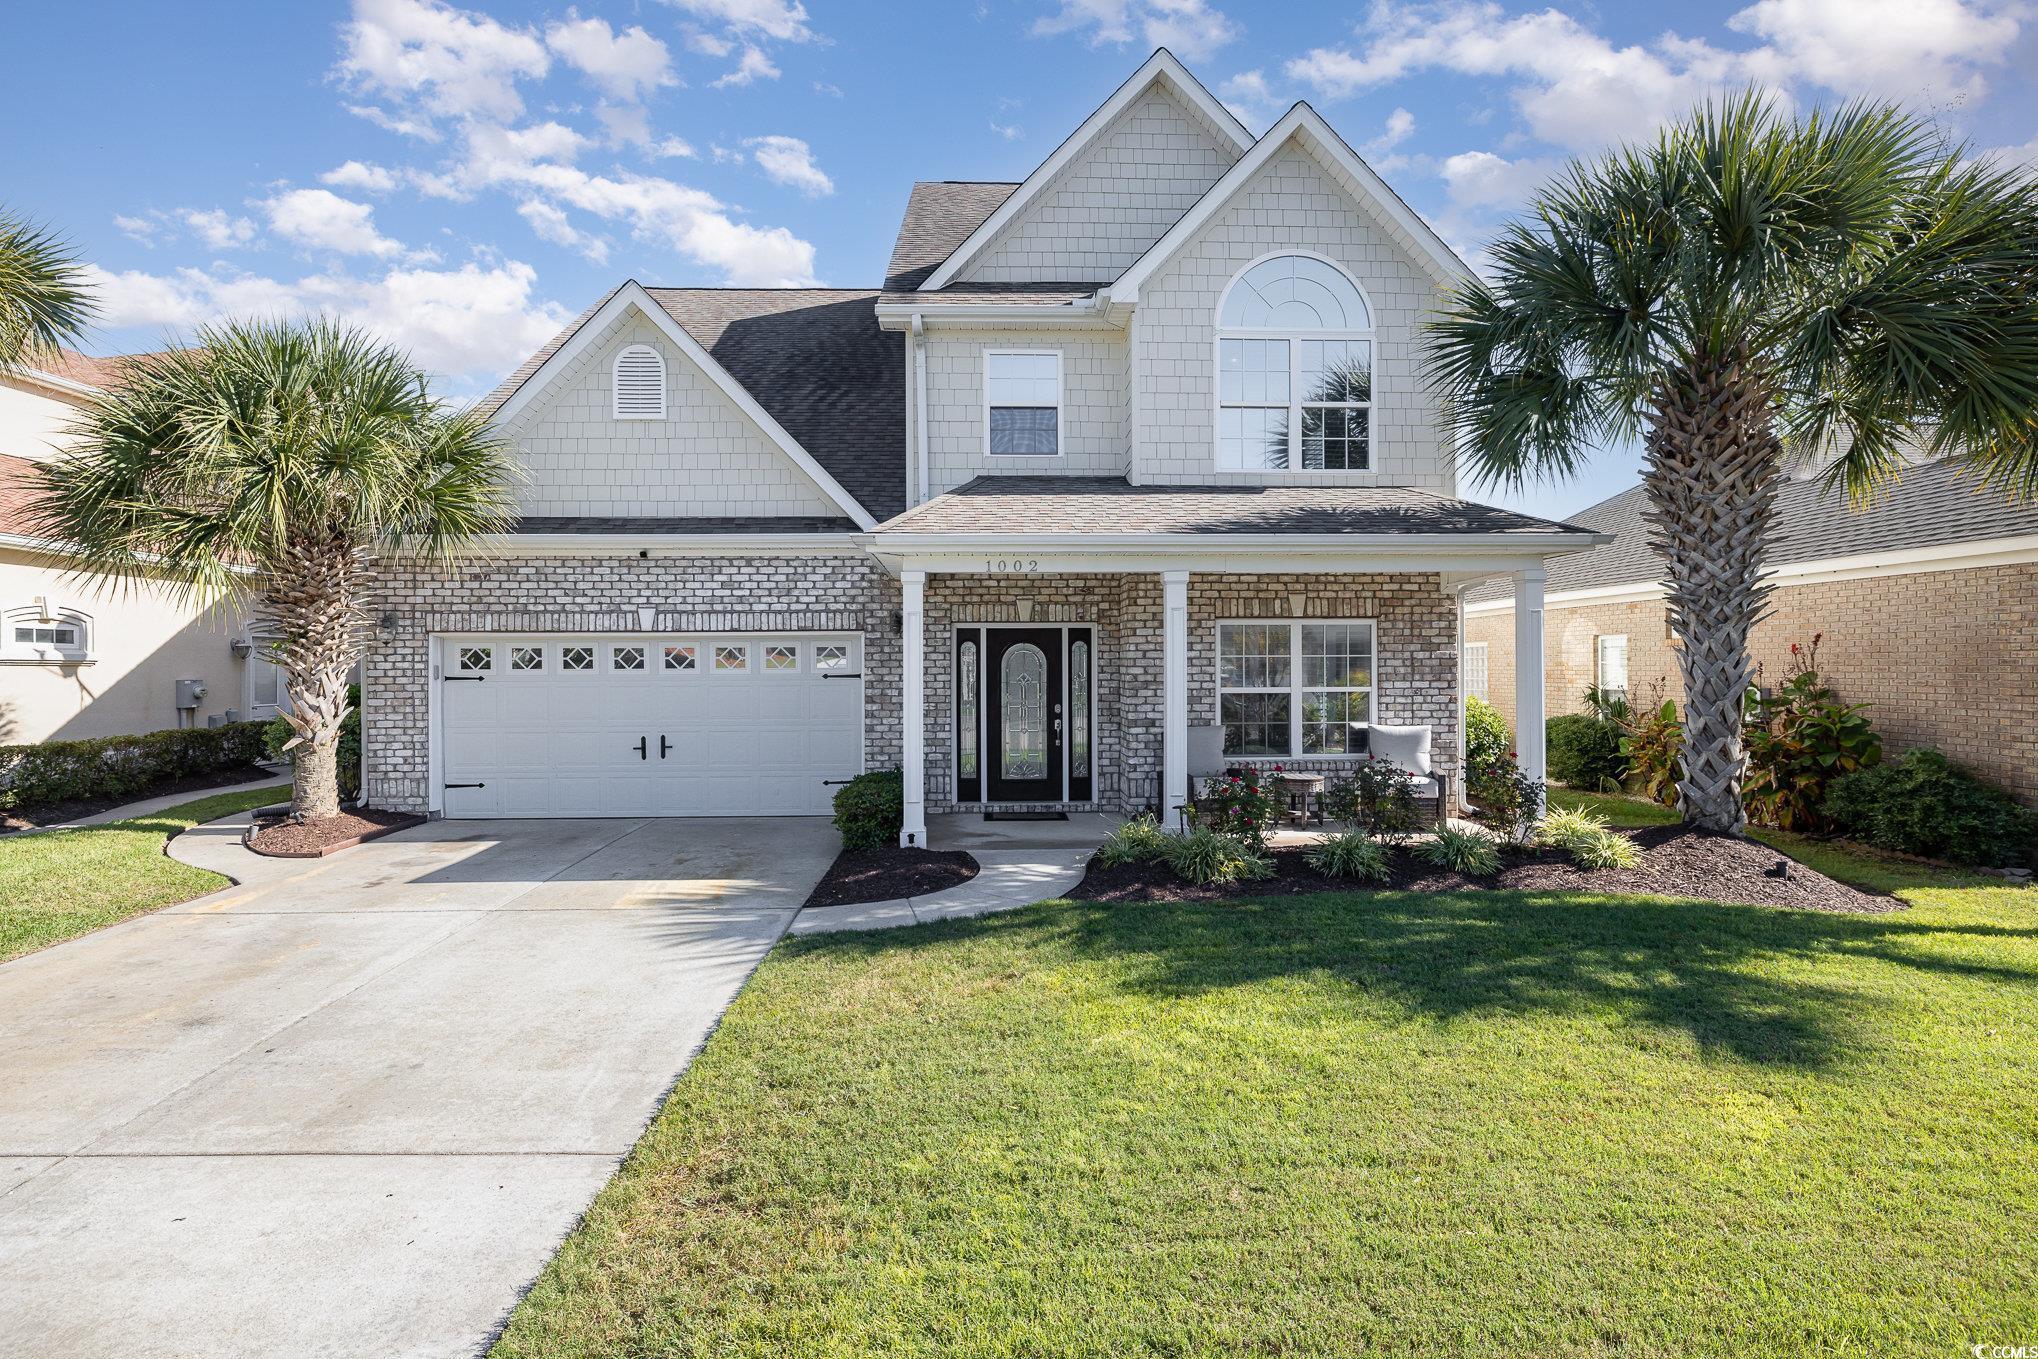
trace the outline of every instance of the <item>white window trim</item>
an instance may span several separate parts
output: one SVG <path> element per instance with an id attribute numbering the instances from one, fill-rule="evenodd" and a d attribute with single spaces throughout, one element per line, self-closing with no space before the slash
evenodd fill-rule
<path id="1" fill-rule="evenodd" d="M 1464 647 L 1463 667 L 1466 678 L 1465 691 L 1467 697 L 1477 697 L 1483 702 L 1490 701 L 1490 644 L 1486 642 L 1465 642 Z M 1474 693 L 1469 679 L 1473 668 L 1471 661 L 1475 652 L 1480 659 L 1479 672 L 1484 678 L 1481 692 Z"/>
<path id="2" fill-rule="evenodd" d="M 1302 749 L 1302 693 L 1310 691 L 1365 693 L 1367 700 L 1365 723 L 1369 729 L 1378 724 L 1377 705 L 1380 682 L 1378 667 L 1379 625 L 1376 619 L 1367 617 L 1342 617 L 1334 618 L 1227 618 L 1216 620 L 1212 628 L 1213 688 L 1212 720 L 1222 728 L 1222 698 L 1228 693 L 1287 693 L 1291 699 L 1289 721 L 1290 755 L 1227 755 L 1226 759 L 1327 762 L 1348 761 L 1357 757 L 1354 752 L 1303 754 Z M 1335 686 L 1313 690 L 1302 684 L 1301 647 L 1301 628 L 1305 626 L 1367 624 L 1370 643 L 1368 671 L 1372 684 L 1362 687 Z M 1290 628 L 1290 682 L 1286 688 L 1229 688 L 1223 683 L 1222 631 L 1226 626 L 1286 626 Z"/>
<path id="3" fill-rule="evenodd" d="M 94 662 L 96 634 L 91 616 L 75 609 L 59 607 L 44 609 L 33 604 L 6 611 L 0 618 L 0 660 L 21 664 L 90 664 Z M 14 634 L 16 627 L 67 627 L 75 629 L 78 641 L 75 646 L 67 647 L 52 643 L 15 641 Z"/>
<path id="4" fill-rule="evenodd" d="M 1067 453 L 1065 431 L 1067 396 L 1063 350 L 1059 348 L 1026 348 L 995 346 L 982 350 L 981 375 L 983 450 L 986 457 L 1031 463 L 1063 458 Z M 990 367 L 993 357 L 1054 357 L 1055 363 L 1056 403 L 1056 451 L 1052 454 L 999 454 L 992 451 L 990 380 Z"/>
<path id="5" fill-rule="evenodd" d="M 1367 291 L 1343 264 L 1318 252 L 1302 249 L 1280 249 L 1258 256 L 1236 271 L 1219 292 L 1213 315 L 1214 336 L 1211 349 L 1212 445 L 1213 469 L 1222 474 L 1311 479 L 1378 476 L 1375 446 L 1377 431 L 1373 416 L 1378 407 L 1380 349 L 1377 340 L 1377 310 Z M 1222 347 L 1227 339 L 1285 339 L 1289 342 L 1288 468 L 1226 468 L 1222 462 L 1222 411 L 1226 409 L 1272 409 L 1256 403 L 1225 403 L 1222 398 Z M 1245 275 L 1266 261 L 1293 256 L 1314 259 L 1341 273 L 1358 294 L 1373 325 L 1363 329 L 1290 329 L 1224 326 L 1221 318 L 1226 300 Z M 1372 399 L 1362 403 L 1304 403 L 1301 399 L 1297 342 L 1314 339 L 1364 340 L 1368 345 Z M 1366 465 L 1362 468 L 1312 469 L 1295 466 L 1300 456 L 1301 412 L 1305 404 L 1367 411 Z"/>
<path id="6" fill-rule="evenodd" d="M 619 350 L 611 364 L 612 417 L 621 421 L 661 421 L 667 419 L 669 377 L 664 354 L 654 346 L 642 343 L 632 343 Z M 622 405 L 621 370 L 624 360 L 637 354 L 648 354 L 657 363 L 658 379 L 657 408 L 655 412 L 625 412 Z"/>
<path id="7" fill-rule="evenodd" d="M 1594 634 L 1594 685 L 1601 690 L 1611 689 L 1625 695 L 1630 688 L 1631 670 L 1631 646 L 1628 634 Z M 1620 686 L 1609 686 L 1606 681 L 1606 655 L 1605 644 L 1610 641 L 1619 641 L 1624 669 L 1630 670 L 1630 675 L 1625 677 Z"/>

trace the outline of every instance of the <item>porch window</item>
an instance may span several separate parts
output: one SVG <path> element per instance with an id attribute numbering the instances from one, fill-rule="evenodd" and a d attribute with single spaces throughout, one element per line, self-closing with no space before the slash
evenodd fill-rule
<path id="1" fill-rule="evenodd" d="M 1336 266 L 1315 256 L 1289 255 L 1264 260 L 1248 268 L 1229 288 L 1219 309 L 1217 459 L 1220 469 L 1317 472 L 1368 470 L 1373 361 L 1370 309 L 1355 283 Z"/>
<path id="2" fill-rule="evenodd" d="M 1226 756 L 1287 758 L 1352 754 L 1365 750 L 1365 730 L 1373 721 L 1374 667 L 1374 624 L 1367 620 L 1224 622 L 1218 626 L 1218 713 Z"/>
<path id="3" fill-rule="evenodd" d="M 996 456 L 1057 456 L 1061 451 L 1062 364 L 1060 351 L 986 350 L 985 357 L 986 453 Z"/>
<path id="4" fill-rule="evenodd" d="M 1485 701 L 1489 698 L 1489 643 L 1465 643 L 1464 650 L 1464 689 L 1467 696 Z"/>

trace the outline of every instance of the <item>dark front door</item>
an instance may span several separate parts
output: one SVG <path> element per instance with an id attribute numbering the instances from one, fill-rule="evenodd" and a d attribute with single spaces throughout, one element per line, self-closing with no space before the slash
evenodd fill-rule
<path id="1" fill-rule="evenodd" d="M 1014 802 L 1053 802 L 1063 800 L 1063 751 L 1064 715 L 1062 635 L 1059 629 L 995 629 L 986 632 L 988 800 Z"/>

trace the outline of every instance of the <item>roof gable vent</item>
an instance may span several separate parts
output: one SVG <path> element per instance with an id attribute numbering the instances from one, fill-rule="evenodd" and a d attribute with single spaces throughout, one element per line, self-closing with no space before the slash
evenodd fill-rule
<path id="1" fill-rule="evenodd" d="M 626 347 L 615 358 L 613 373 L 613 415 L 617 420 L 633 419 L 658 420 L 666 418 L 665 362 L 659 351 L 651 346 L 638 344 Z"/>

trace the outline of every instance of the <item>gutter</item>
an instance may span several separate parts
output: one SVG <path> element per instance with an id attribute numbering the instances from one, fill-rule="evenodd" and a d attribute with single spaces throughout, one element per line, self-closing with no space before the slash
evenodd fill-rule
<path id="1" fill-rule="evenodd" d="M 1416 534 L 1178 533 L 1051 534 L 1003 533 L 993 530 L 967 534 L 927 534 L 899 531 L 854 535 L 856 542 L 876 550 L 971 551 L 989 545 L 1005 553 L 1020 548 L 1073 551 L 1115 548 L 1212 550 L 1227 549 L 1344 552 L 1421 555 L 1443 550 L 1470 549 L 1507 555 L 1539 556 L 1588 550 L 1614 541 L 1608 533 L 1530 534 Z"/>
<path id="2" fill-rule="evenodd" d="M 719 534 L 661 534 L 648 533 L 619 533 L 498 534 L 480 536 L 462 556 L 634 555 L 645 558 L 679 556 L 839 554 L 861 552 L 863 535 L 846 532 L 825 533 Z"/>
<path id="3" fill-rule="evenodd" d="M 1123 329 L 1123 314 L 1102 308 L 1093 295 L 1066 303 L 1036 304 L 1019 303 L 975 304 L 957 303 L 923 307 L 919 304 L 887 303 L 876 304 L 875 311 L 882 329 L 899 330 L 918 321 L 933 324 L 960 323 L 975 327 L 1002 322 L 1055 323 L 1070 327 Z"/>

